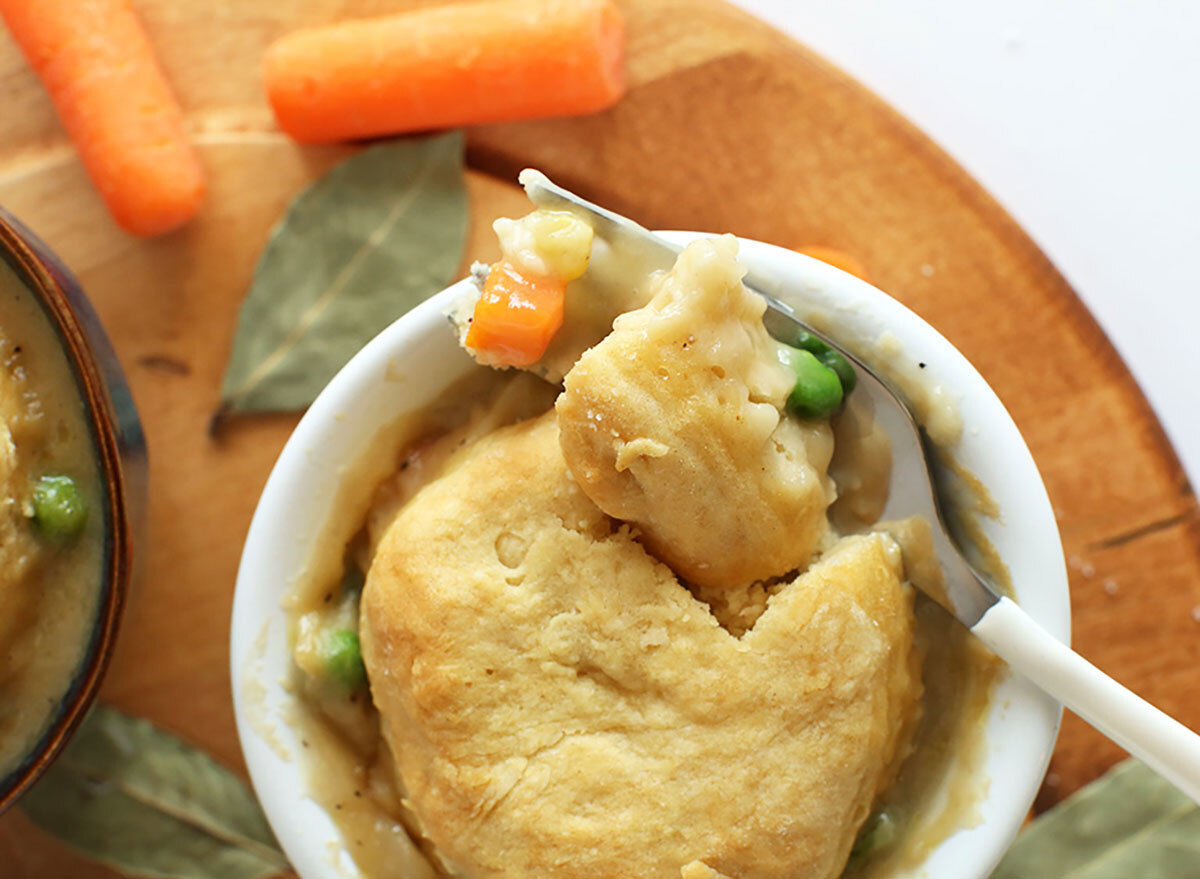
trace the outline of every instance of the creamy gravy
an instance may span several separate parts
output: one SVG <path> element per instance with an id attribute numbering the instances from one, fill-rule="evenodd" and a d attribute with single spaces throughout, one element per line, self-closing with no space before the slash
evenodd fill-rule
<path id="1" fill-rule="evenodd" d="M 51 721 L 70 684 L 88 644 L 102 577 L 104 532 L 101 483 L 86 413 L 58 336 L 36 300 L 6 262 L 0 261 L 0 634 L 0 778 L 15 769 Z M 64 543 L 48 539 L 38 531 L 33 519 L 33 486 L 39 477 L 50 474 L 71 476 L 91 509 L 81 534 Z"/>
<path id="2" fill-rule="evenodd" d="M 848 867 L 846 876 L 884 876 L 914 864 L 954 830 L 978 820 L 973 806 L 987 790 L 978 770 L 985 751 L 983 720 L 999 665 L 937 605 L 918 594 L 916 604 L 916 640 L 923 657 L 924 710 L 911 755 L 879 805 L 897 818 L 901 842 L 882 855 Z M 439 473 L 447 455 L 460 445 L 497 428 L 549 408 L 557 389 L 526 375 L 511 376 L 480 369 L 423 413 L 406 417 L 380 436 L 356 473 L 348 474 L 328 531 L 288 604 L 294 621 L 335 601 L 347 563 L 366 569 L 375 542 L 397 509 Z M 378 719 L 367 698 L 328 700 L 297 673 L 296 684 L 303 696 L 295 721 L 306 743 L 302 759 L 308 771 L 312 794 L 336 822 L 359 871 L 370 879 L 403 879 L 452 874 L 421 841 L 419 823 L 396 786 L 388 750 L 379 734 Z M 885 503 L 891 463 L 889 441 L 861 408 L 852 404 L 834 420 L 836 454 L 830 472 L 841 490 L 830 516 L 839 531 L 859 531 L 877 521 Z M 907 554 L 922 558 L 920 540 L 899 529 Z M 922 576 L 914 562 L 912 576 Z"/>

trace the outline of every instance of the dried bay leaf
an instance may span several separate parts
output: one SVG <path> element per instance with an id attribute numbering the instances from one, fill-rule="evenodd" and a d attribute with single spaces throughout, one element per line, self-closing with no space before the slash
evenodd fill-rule
<path id="1" fill-rule="evenodd" d="M 264 879 L 290 875 L 290 870 L 253 795 L 236 776 L 193 748 L 140 719 L 131 718 L 107 706 L 96 706 L 58 759 L 21 801 L 21 808 L 33 823 L 84 855 L 132 876 L 168 879 Z"/>
<path id="2" fill-rule="evenodd" d="M 1017 838 L 990 879 L 1192 879 L 1200 876 L 1200 807 L 1139 761 L 1129 759 L 1035 820 Z"/>
<path id="3" fill-rule="evenodd" d="M 294 411 L 306 407 L 348 359 L 389 323 L 452 281 L 464 254 L 469 214 L 463 174 L 463 138 L 455 132 L 433 137 L 403 140 L 373 146 L 342 162 L 298 196 L 272 234 L 257 265 L 254 279 L 241 311 L 222 387 L 222 412 Z"/>
<path id="4" fill-rule="evenodd" d="M 231 839 L 241 838 L 278 852 L 277 842 L 257 802 L 240 779 L 217 764 L 207 755 L 162 731 L 146 720 L 129 717 L 110 707 L 98 704 L 88 717 L 86 725 L 72 741 L 65 757 L 80 772 L 92 778 L 119 778 L 122 784 L 144 799 L 158 803 L 163 810 L 173 814 L 190 815 L 213 832 Z"/>

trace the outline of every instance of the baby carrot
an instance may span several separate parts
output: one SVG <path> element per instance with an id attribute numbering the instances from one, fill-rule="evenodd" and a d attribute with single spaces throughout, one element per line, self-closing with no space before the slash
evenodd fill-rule
<path id="1" fill-rule="evenodd" d="M 797 248 L 797 252 L 819 260 L 864 280 L 869 280 L 865 267 L 859 260 L 849 254 L 834 248 L 818 245 Z"/>
<path id="2" fill-rule="evenodd" d="M 186 138 L 182 113 L 160 69 L 146 35 L 127 0 L 0 0 L 0 15 L 44 85 L 91 178 L 116 221 L 130 233 L 148 236 L 170 231 L 190 219 L 198 209 L 205 191 L 201 168 Z"/>
<path id="3" fill-rule="evenodd" d="M 495 0 L 491 2 L 454 4 L 295 32 L 278 40 L 267 51 L 263 72 L 267 94 L 282 130 L 303 142 L 336 141 L 471 124 L 594 112 L 613 105 L 622 94 L 622 22 L 610 0 Z"/>
<path id="4" fill-rule="evenodd" d="M 549 278 L 528 278 L 510 264 L 502 260 L 491 267 L 464 341 L 467 347 L 488 355 L 487 363 L 496 366 L 529 366 L 540 358 L 563 322 L 565 282 Z"/>

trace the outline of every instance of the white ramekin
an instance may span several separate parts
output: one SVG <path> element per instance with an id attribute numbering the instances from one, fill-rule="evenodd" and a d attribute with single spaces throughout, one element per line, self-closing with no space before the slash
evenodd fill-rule
<path id="1" fill-rule="evenodd" d="M 369 447 L 376 434 L 403 414 L 428 404 L 475 366 L 459 347 L 444 315 L 453 300 L 465 292 L 464 280 L 404 315 L 368 344 L 338 373 L 308 410 L 284 448 L 263 491 L 247 537 L 239 569 L 231 628 L 231 667 L 236 718 L 243 752 L 255 789 L 284 850 L 302 879 L 358 876 L 331 818 L 306 793 L 306 773 L 295 757 L 302 751 L 298 732 L 287 724 L 297 698 L 287 685 L 292 670 L 283 600 L 303 573 L 312 545 L 325 527 L 343 474 Z M 876 339 L 886 330 L 905 353 L 931 364 L 930 373 L 958 407 L 965 429 L 954 451 L 957 459 L 987 487 L 1001 514 L 980 523 L 1010 570 L 1018 602 L 1055 637 L 1068 642 L 1070 625 L 1067 576 L 1054 515 L 1038 470 L 1010 415 L 983 378 L 947 340 L 904 306 L 868 284 L 816 260 L 771 245 L 742 240 L 740 260 L 774 281 L 775 292 L 826 315 L 842 337 Z M 953 879 L 985 879 L 1017 832 L 1041 781 L 1055 741 L 1061 712 L 1057 704 L 1022 679 L 1008 675 L 997 685 L 986 720 L 986 755 L 980 771 L 988 777 L 977 826 L 957 831 L 935 848 L 914 875 Z M 696 233 L 663 233 L 682 243 Z"/>

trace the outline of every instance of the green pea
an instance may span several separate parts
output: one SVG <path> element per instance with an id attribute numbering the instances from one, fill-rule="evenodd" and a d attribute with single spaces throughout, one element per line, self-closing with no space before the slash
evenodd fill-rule
<path id="1" fill-rule="evenodd" d="M 34 522 L 41 533 L 52 540 L 65 541 L 77 537 L 86 523 L 88 512 L 87 504 L 73 478 L 63 475 L 41 476 L 34 487 L 33 496 Z"/>
<path id="2" fill-rule="evenodd" d="M 850 853 L 851 859 L 857 859 L 864 858 L 875 852 L 889 847 L 895 840 L 897 827 L 894 821 L 887 812 L 877 812 L 869 818 L 861 829 Z"/>
<path id="3" fill-rule="evenodd" d="M 791 342 L 791 346 L 812 353 L 821 363 L 834 371 L 838 376 L 842 384 L 844 394 L 850 393 L 857 384 L 857 374 L 848 360 L 838 351 L 809 331 L 801 329 L 796 329 Z"/>
<path id="4" fill-rule="evenodd" d="M 797 329 L 789 344 L 793 347 L 810 352 L 819 358 L 830 352 L 836 353 L 829 345 L 812 333 L 803 329 Z"/>
<path id="5" fill-rule="evenodd" d="M 366 670 L 362 659 L 359 635 L 355 632 L 347 629 L 338 629 L 326 634 L 321 645 L 327 678 L 348 692 L 354 692 L 365 686 L 367 682 Z"/>
<path id="6" fill-rule="evenodd" d="M 818 360 L 811 352 L 780 346 L 780 360 L 791 369 L 797 379 L 786 404 L 794 413 L 804 418 L 820 418 L 828 416 L 840 406 L 843 396 L 843 388 L 837 374 Z"/>
<path id="7" fill-rule="evenodd" d="M 822 364 L 833 370 L 837 375 L 842 385 L 845 396 L 854 390 L 857 382 L 857 373 L 849 361 L 842 354 L 828 347 L 825 353 L 816 355 Z"/>

